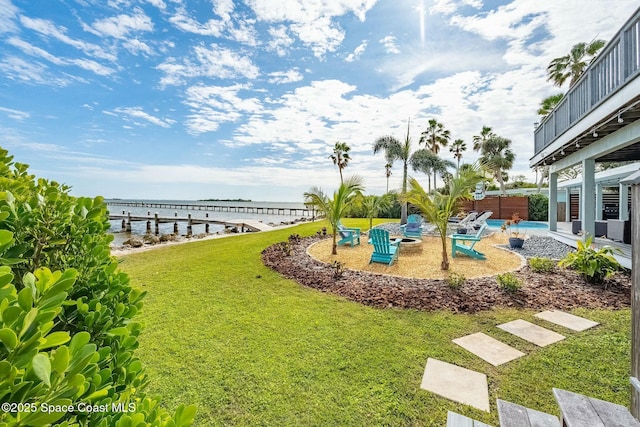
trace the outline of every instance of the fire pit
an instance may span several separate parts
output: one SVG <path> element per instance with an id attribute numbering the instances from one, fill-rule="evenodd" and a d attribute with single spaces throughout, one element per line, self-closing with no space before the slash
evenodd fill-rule
<path id="1" fill-rule="evenodd" d="M 423 244 L 421 240 L 412 238 L 402 238 L 400 245 L 400 254 L 407 254 L 422 253 L 423 249 Z"/>

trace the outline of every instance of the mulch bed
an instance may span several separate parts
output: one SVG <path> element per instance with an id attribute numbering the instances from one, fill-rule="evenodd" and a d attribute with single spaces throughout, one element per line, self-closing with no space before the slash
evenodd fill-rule
<path id="1" fill-rule="evenodd" d="M 577 307 L 618 309 L 630 306 L 631 279 L 629 273 L 619 273 L 600 286 L 589 284 L 578 274 L 570 270 L 557 267 L 550 273 L 536 273 L 527 266 L 514 272 L 524 285 L 517 292 L 508 292 L 500 289 L 494 277 L 467 279 L 460 289 L 451 289 L 443 279 L 419 279 L 390 276 L 358 271 L 346 270 L 336 276 L 336 268 L 318 261 L 307 255 L 306 248 L 321 238 L 313 236 L 270 246 L 262 252 L 262 259 L 265 265 L 305 286 L 344 297 L 349 300 L 380 308 L 407 308 L 430 311 L 443 309 L 455 312 L 475 312 L 507 307 L 518 308 L 570 310 Z"/>

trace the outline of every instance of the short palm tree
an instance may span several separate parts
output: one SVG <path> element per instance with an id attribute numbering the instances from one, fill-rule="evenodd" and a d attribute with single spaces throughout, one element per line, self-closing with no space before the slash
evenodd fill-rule
<path id="1" fill-rule="evenodd" d="M 570 53 L 564 56 L 553 59 L 547 68 L 548 81 L 561 88 L 568 79 L 570 87 L 575 84 L 588 66 L 593 60 L 599 51 L 605 46 L 606 41 L 598 39 L 588 43 L 583 42 L 575 44 L 571 49 Z"/>
<path id="2" fill-rule="evenodd" d="M 480 182 L 483 178 L 477 165 L 461 170 L 459 176 L 451 179 L 448 184 L 448 194 L 444 194 L 437 191 L 429 193 L 424 190 L 415 178 L 411 178 L 409 182 L 411 188 L 407 196 L 407 201 L 420 210 L 428 222 L 434 225 L 440 234 L 441 240 L 442 253 L 441 270 L 449 270 L 449 261 L 447 247 L 447 232 L 448 220 L 455 212 L 458 203 L 462 200 L 468 200 L 472 198 L 472 193 L 475 188 L 476 183 Z"/>
<path id="3" fill-rule="evenodd" d="M 495 136 L 496 136 L 491 127 L 483 126 L 480 135 L 473 136 L 473 151 L 481 151 L 483 146 L 486 141 Z"/>
<path id="4" fill-rule="evenodd" d="M 512 140 L 497 136 L 493 136 L 485 142 L 481 152 L 480 160 L 492 173 L 498 182 L 503 195 L 506 194 L 505 181 L 503 174 L 504 173 L 512 168 L 515 159 L 515 155 L 511 149 Z"/>
<path id="5" fill-rule="evenodd" d="M 376 154 L 381 151 L 384 151 L 388 165 L 396 161 L 401 160 L 403 164 L 402 194 L 406 193 L 407 187 L 407 181 L 408 165 L 411 154 L 411 142 L 409 130 L 410 123 L 408 125 L 407 134 L 403 143 L 394 137 L 389 135 L 378 138 L 374 143 L 373 148 L 373 153 Z M 401 224 L 405 224 L 407 221 L 407 206 L 406 202 L 401 204 Z"/>
<path id="6" fill-rule="evenodd" d="M 391 207 L 392 203 L 391 194 L 388 193 L 381 196 L 371 195 L 364 195 L 359 198 L 358 202 L 363 209 L 365 217 L 369 219 L 369 229 L 373 228 L 373 218 L 377 217 L 380 212 Z"/>
<path id="7" fill-rule="evenodd" d="M 350 158 L 349 154 L 350 148 L 346 143 L 338 141 L 334 146 L 333 153 L 329 157 L 338 168 L 340 176 L 341 184 L 343 181 L 343 175 L 342 170 L 347 167 Z"/>
<path id="8" fill-rule="evenodd" d="M 308 192 L 304 192 L 305 203 L 313 205 L 320 215 L 324 215 L 331 227 L 333 239 L 332 251 L 332 255 L 337 255 L 337 239 L 338 223 L 355 197 L 359 195 L 363 190 L 362 181 L 361 177 L 354 175 L 347 178 L 334 193 L 331 199 L 318 187 L 314 187 Z"/>
<path id="9" fill-rule="evenodd" d="M 460 162 L 463 155 L 463 152 L 466 151 L 467 147 L 465 142 L 461 139 L 456 139 L 452 144 L 449 150 L 457 161 L 456 172 L 457 175 L 460 167 Z"/>

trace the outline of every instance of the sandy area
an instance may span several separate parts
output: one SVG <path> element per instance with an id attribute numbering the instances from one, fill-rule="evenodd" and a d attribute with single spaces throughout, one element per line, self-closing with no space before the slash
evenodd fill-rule
<path id="1" fill-rule="evenodd" d="M 400 253 L 398 260 L 391 266 L 378 263 L 368 264 L 374 247 L 366 243 L 366 237 L 363 235 L 362 244 L 354 247 L 344 246 L 338 246 L 338 256 L 331 255 L 331 238 L 316 243 L 309 247 L 307 251 L 311 256 L 323 262 L 330 264 L 337 260 L 343 264 L 348 269 L 413 278 L 444 278 L 447 274 L 441 270 L 442 250 L 441 239 L 437 237 L 424 237 L 423 242 L 423 248 L 422 253 L 408 254 Z M 455 258 L 451 258 L 451 240 L 447 238 L 447 252 L 450 263 L 450 271 L 462 274 L 467 278 L 488 276 L 515 270 L 526 264 L 524 258 L 513 252 L 494 246 L 507 244 L 507 238 L 498 232 L 484 238 L 475 245 L 475 249 L 486 255 L 487 260 L 482 261 L 457 253 Z"/>

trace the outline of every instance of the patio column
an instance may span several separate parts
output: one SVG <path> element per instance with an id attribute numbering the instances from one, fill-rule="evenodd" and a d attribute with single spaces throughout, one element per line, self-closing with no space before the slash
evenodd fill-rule
<path id="1" fill-rule="evenodd" d="M 594 195 L 596 190 L 595 181 L 595 160 L 592 158 L 582 160 L 582 167 L 583 177 L 581 191 L 581 198 L 580 215 L 582 223 L 582 229 L 587 234 L 591 236 L 595 236 L 595 199 Z"/>
<path id="2" fill-rule="evenodd" d="M 567 187 L 565 191 L 566 191 L 566 202 L 565 217 L 565 221 L 569 223 L 570 221 L 571 223 L 571 188 Z"/>
<path id="3" fill-rule="evenodd" d="M 630 219 L 629 216 L 628 202 L 629 190 L 629 185 L 621 183 L 619 185 L 619 220 L 625 220 Z"/>
<path id="4" fill-rule="evenodd" d="M 558 198 L 557 189 L 558 173 L 549 173 L 549 196 L 548 211 L 548 215 L 549 231 L 557 231 L 557 214 Z"/>
<path id="5" fill-rule="evenodd" d="M 595 210 L 595 214 L 596 220 L 602 220 L 603 218 L 603 187 L 601 183 L 597 183 L 599 184 L 596 184 L 596 191 Z"/>

